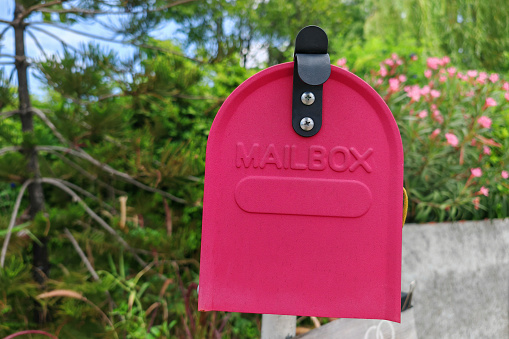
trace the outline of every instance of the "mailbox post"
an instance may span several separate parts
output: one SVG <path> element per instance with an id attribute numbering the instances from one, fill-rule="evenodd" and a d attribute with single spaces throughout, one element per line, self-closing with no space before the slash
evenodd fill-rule
<path id="1" fill-rule="evenodd" d="M 261 335 L 261 339 L 285 339 L 294 337 L 296 334 L 296 316 L 280 315 L 264 314 L 262 317 Z"/>
<path id="2" fill-rule="evenodd" d="M 392 114 L 382 98 L 364 81 L 345 70 L 331 65 L 327 49 L 327 36 L 318 26 L 308 26 L 297 35 L 294 62 L 273 66 L 244 81 L 226 100 L 214 120 L 207 145 L 200 276 L 199 309 L 280 315 L 400 320 L 401 233 L 403 189 L 403 152 L 399 130 Z M 270 321 L 281 319 L 296 319 L 264 316 L 262 336 Z"/>

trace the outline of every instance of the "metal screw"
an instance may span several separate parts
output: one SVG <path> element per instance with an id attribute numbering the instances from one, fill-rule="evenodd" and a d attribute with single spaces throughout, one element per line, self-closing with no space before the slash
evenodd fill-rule
<path id="1" fill-rule="evenodd" d="M 301 102 L 305 105 L 312 105 L 315 101 L 315 95 L 311 92 L 304 92 L 301 96 Z"/>
<path id="2" fill-rule="evenodd" d="M 300 125 L 301 129 L 305 131 L 309 131 L 313 129 L 314 125 L 314 123 L 313 119 L 309 118 L 310 117 L 305 117 L 300 121 Z"/>

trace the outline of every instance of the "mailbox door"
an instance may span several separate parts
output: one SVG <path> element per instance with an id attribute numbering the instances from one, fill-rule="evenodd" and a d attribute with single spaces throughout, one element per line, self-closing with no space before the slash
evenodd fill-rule
<path id="1" fill-rule="evenodd" d="M 374 318 L 400 321 L 401 232 L 402 224 L 403 150 L 397 125 L 389 109 L 377 93 L 358 77 L 333 65 L 330 77 L 323 86 L 323 120 L 320 132 L 309 138 L 298 136 L 292 128 L 292 90 L 293 62 L 269 68 L 255 75 L 239 86 L 225 102 L 214 120 L 207 147 L 199 296 L 199 309 L 254 313 L 356 318 Z"/>

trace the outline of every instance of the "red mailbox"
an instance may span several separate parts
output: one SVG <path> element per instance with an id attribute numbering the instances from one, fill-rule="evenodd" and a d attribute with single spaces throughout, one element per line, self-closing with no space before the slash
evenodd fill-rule
<path id="1" fill-rule="evenodd" d="M 328 64 L 326 71 L 317 56 L 299 54 L 296 47 L 296 61 L 271 67 L 249 78 L 232 93 L 218 112 L 211 129 L 207 146 L 199 298 L 199 309 L 239 312 L 327 317 L 370 318 L 399 321 L 401 302 L 401 246 L 403 183 L 403 150 L 398 127 L 390 110 L 380 96 L 363 80 L 343 69 Z M 312 79 L 305 74 L 308 65 L 321 68 L 321 79 Z"/>

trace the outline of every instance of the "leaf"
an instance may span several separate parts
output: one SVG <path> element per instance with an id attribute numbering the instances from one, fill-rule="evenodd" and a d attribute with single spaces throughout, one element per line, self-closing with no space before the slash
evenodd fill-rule
<path id="1" fill-rule="evenodd" d="M 18 232 L 19 231 L 31 225 L 31 223 L 30 221 L 16 226 L 12 228 L 12 233 Z M 0 230 L 0 237 L 4 237 L 7 233 L 7 230 Z"/>
<path id="2" fill-rule="evenodd" d="M 492 139 L 488 139 L 480 135 L 476 135 L 476 138 L 480 140 L 483 144 L 492 146 L 497 147 L 502 147 L 502 145 L 501 144 L 496 142 Z"/>
<path id="3" fill-rule="evenodd" d="M 51 298 L 56 297 L 67 297 L 82 300 L 84 301 L 88 299 L 87 298 L 82 296 L 80 293 L 70 290 L 53 290 L 55 291 L 46 292 L 38 295 L 36 298 L 41 299 Z"/>

